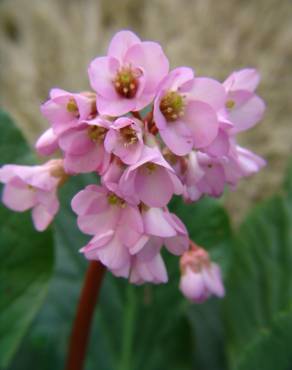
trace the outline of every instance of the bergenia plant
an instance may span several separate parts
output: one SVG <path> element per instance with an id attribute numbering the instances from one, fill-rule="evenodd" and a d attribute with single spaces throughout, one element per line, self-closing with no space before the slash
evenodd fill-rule
<path id="1" fill-rule="evenodd" d="M 170 70 L 168 60 L 161 46 L 153 41 L 141 41 L 138 36 L 129 31 L 120 31 L 111 40 L 106 56 L 98 57 L 89 64 L 88 74 L 92 91 L 70 92 L 55 88 L 51 90 L 49 99 L 41 106 L 41 111 L 51 127 L 36 142 L 36 150 L 40 155 L 50 156 L 56 152 L 62 156 L 37 166 L 4 165 L 0 170 L 0 181 L 5 184 L 2 200 L 7 207 L 17 212 L 32 210 L 32 219 L 36 229 L 43 232 L 52 221 L 59 208 L 58 189 L 75 174 L 96 173 L 101 179 L 83 189 L 72 198 L 71 206 L 77 217 L 77 225 L 82 232 L 91 236 L 87 245 L 80 246 L 80 251 L 101 274 L 106 269 L 116 276 L 128 279 L 130 284 L 167 283 L 168 274 L 161 252 L 163 248 L 177 257 L 181 274 L 179 289 L 186 298 L 196 303 L 203 302 L 212 295 L 224 297 L 224 288 L 219 266 L 210 259 L 208 252 L 189 238 L 187 230 L 182 221 L 168 209 L 168 205 L 174 195 L 183 197 L 186 204 L 198 201 L 202 196 L 220 197 L 227 186 L 234 191 L 240 180 L 257 172 L 265 165 L 265 160 L 237 144 L 237 135 L 241 132 L 250 129 L 260 121 L 265 109 L 264 101 L 254 93 L 259 81 L 258 71 L 249 68 L 233 72 L 223 83 L 208 77 L 197 76 L 193 68 L 181 67 Z"/>

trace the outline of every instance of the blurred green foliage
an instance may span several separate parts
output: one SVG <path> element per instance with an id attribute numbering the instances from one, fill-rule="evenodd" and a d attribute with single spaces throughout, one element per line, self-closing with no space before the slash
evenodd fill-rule
<path id="1" fill-rule="evenodd" d="M 33 227 L 29 214 L 14 213 L 1 206 L 0 211 L 0 239 L 1 243 L 0 254 L 0 367 L 6 367 L 18 347 L 21 340 L 39 309 L 47 293 L 49 281 L 52 274 L 54 261 L 53 254 L 53 236 L 52 229 L 41 234 L 36 232 Z M 0 156 L 1 164 L 8 162 L 24 163 L 28 161 L 30 151 L 21 134 L 8 116 L 4 112 L 0 112 Z"/>
<path id="2" fill-rule="evenodd" d="M 204 199 L 192 205 L 184 205 L 179 198 L 175 198 L 170 206 L 186 223 L 192 239 L 209 250 L 213 258 L 222 265 L 226 287 L 226 297 L 222 300 L 211 299 L 202 305 L 192 305 L 183 298 L 178 290 L 179 272 L 177 257 L 164 253 L 169 273 L 169 284 L 157 286 L 149 285 L 138 287 L 129 285 L 125 280 L 114 278 L 110 273 L 106 274 L 94 319 L 86 366 L 86 370 L 191 370 L 289 370 L 292 365 L 292 353 L 290 346 L 292 339 L 292 272 L 290 268 L 292 256 L 292 168 L 287 176 L 283 193 L 255 207 L 247 217 L 238 231 L 232 233 L 228 215 L 220 203 L 212 199 Z M 1 244 L 0 252 L 2 257 L 0 265 L 1 283 L 8 284 L 13 273 L 13 281 L 21 293 L 19 299 L 30 300 L 29 320 L 27 316 L 27 304 L 17 305 L 17 316 L 7 316 L 7 306 L 13 314 L 13 302 L 2 304 L 2 291 L 0 298 L 0 332 L 5 334 L 6 347 L 0 346 L 0 354 L 5 357 L 5 351 L 12 353 L 20 338 L 18 331 L 4 329 L 9 325 L 14 328 L 12 320 L 23 321 L 21 334 L 35 315 L 35 319 L 10 366 L 10 370 L 38 369 L 41 363 L 42 370 L 58 370 L 63 368 L 73 318 L 87 263 L 77 250 L 89 240 L 77 230 L 75 217 L 70 207 L 70 198 L 87 184 L 98 181 L 94 175 L 75 177 L 61 189 L 62 208 L 54 224 L 55 258 L 54 270 L 46 300 L 38 314 L 36 313 L 46 289 L 40 285 L 46 285 L 50 270 L 51 252 L 50 232 L 43 234 L 34 233 L 26 215 L 14 215 L 1 207 L 1 228 L 6 231 L 8 221 L 13 227 L 15 238 Z M 15 137 L 10 133 L 12 155 L 5 156 L 5 161 L 18 162 L 19 156 L 13 156 L 14 146 L 24 142 L 16 129 L 12 127 Z M 21 290 L 29 270 L 33 290 Z M 29 230 L 30 245 L 21 236 L 25 230 Z M 14 244 L 19 244 L 14 255 L 8 253 Z M 14 264 L 12 270 L 6 268 L 7 260 Z"/>

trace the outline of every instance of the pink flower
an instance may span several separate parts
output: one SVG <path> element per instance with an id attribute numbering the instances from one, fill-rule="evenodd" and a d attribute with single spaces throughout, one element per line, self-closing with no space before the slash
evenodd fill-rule
<path id="1" fill-rule="evenodd" d="M 131 281 L 136 283 L 149 282 L 159 283 L 167 281 L 167 274 L 159 253 L 163 245 L 173 254 L 179 255 L 187 250 L 189 241 L 187 231 L 182 222 L 173 214 L 169 213 L 167 209 L 155 208 L 149 208 L 142 204 L 138 207 L 131 205 L 114 193 L 102 186 L 90 185 L 76 195 L 72 201 L 72 208 L 78 215 L 78 225 L 81 231 L 94 236 L 91 240 L 81 251 L 87 259 L 99 260 L 105 265 L 117 276 L 130 277 Z"/>
<path id="2" fill-rule="evenodd" d="M 90 121 L 83 121 L 79 126 L 66 131 L 59 137 L 59 145 L 64 153 L 64 165 L 66 172 L 74 174 L 77 173 L 85 173 L 95 171 L 102 173 L 104 172 L 109 164 L 110 158 L 110 154 L 107 153 L 104 148 L 104 139 L 110 124 L 111 123 L 102 118 L 98 117 Z"/>
<path id="3" fill-rule="evenodd" d="M 242 178 L 251 176 L 256 173 L 266 165 L 266 161 L 261 157 L 246 149 L 239 146 L 232 142 L 228 154 L 220 158 L 214 157 L 202 152 L 196 152 L 192 151 L 187 157 L 183 159 L 184 167 L 176 165 L 176 171 L 183 183 L 185 188 L 184 193 L 184 197 L 186 201 L 195 201 L 205 194 L 213 197 L 219 197 L 223 192 L 226 184 L 231 185 L 231 190 L 235 190 L 237 184 Z"/>
<path id="4" fill-rule="evenodd" d="M 234 188 L 237 184 L 241 178 L 248 177 L 256 173 L 262 169 L 266 165 L 266 161 L 262 158 L 254 153 L 238 145 L 234 144 L 231 149 L 229 157 L 227 160 L 223 161 L 223 164 L 226 180 Z"/>
<path id="5" fill-rule="evenodd" d="M 107 152 L 115 154 L 118 157 L 126 164 L 133 164 L 138 161 L 141 155 L 143 148 L 143 134 L 142 127 L 143 123 L 136 119 L 132 118 L 125 117 L 121 117 L 114 121 L 106 135 L 104 144 Z"/>
<path id="6" fill-rule="evenodd" d="M 169 63 L 161 47 L 157 43 L 151 42 L 143 42 L 133 33 L 129 31 L 119 31 L 113 38 L 109 46 L 107 56 L 97 58 L 91 62 L 88 73 L 92 88 L 97 92 L 97 109 L 100 114 L 114 116 L 122 115 L 130 111 L 137 111 L 142 109 L 149 104 L 154 97 L 157 87 L 160 82 L 168 72 L 169 68 Z"/>
<path id="7" fill-rule="evenodd" d="M 188 190 L 188 194 L 189 198 L 193 201 L 197 200 L 203 195 L 208 195 L 213 197 L 217 197 L 221 196 L 224 190 L 226 179 L 224 169 L 222 163 L 218 159 L 201 152 L 197 152 L 197 159 L 200 173 L 200 177 L 193 183 L 190 178 L 187 178 L 188 181 L 186 183 Z M 195 170 L 190 167 L 189 171 L 193 172 Z M 192 166 L 191 162 L 188 163 Z M 186 174 L 189 175 L 189 173 Z"/>
<path id="8" fill-rule="evenodd" d="M 190 152 L 193 147 L 197 149 L 203 148 L 211 144 L 218 134 L 219 124 L 217 116 L 217 112 L 224 107 L 225 97 L 225 93 L 224 89 L 220 83 L 214 80 L 207 78 L 194 78 L 194 74 L 192 69 L 184 67 L 180 67 L 173 70 L 162 82 L 154 102 L 154 119 L 163 140 L 170 150 L 177 155 L 184 155 Z"/>
<path id="9" fill-rule="evenodd" d="M 204 249 L 197 247 L 196 247 L 184 253 L 180 260 L 180 265 L 182 273 L 180 284 L 180 290 L 186 298 L 196 303 L 202 303 L 213 294 L 221 298 L 225 295 L 220 269 L 218 265 L 210 261 L 208 253 Z"/>
<path id="10" fill-rule="evenodd" d="M 41 106 L 41 111 L 43 115 L 50 123 L 56 135 L 58 135 L 71 128 L 75 127 L 82 121 L 89 119 L 92 114 L 96 115 L 95 98 L 95 93 L 72 93 L 56 88 L 51 90 L 50 95 L 50 99 Z"/>
<path id="11" fill-rule="evenodd" d="M 140 255 L 132 257 L 130 275 L 129 279 L 131 283 L 138 285 L 148 282 L 156 284 L 165 283 L 168 281 L 168 277 L 166 268 L 163 259 L 159 253 L 147 261 L 138 257 Z"/>
<path id="12" fill-rule="evenodd" d="M 139 240 L 143 232 L 143 223 L 138 207 L 129 205 L 122 199 L 102 186 L 90 185 L 76 195 L 72 201 L 72 207 L 74 212 L 78 214 L 78 225 L 81 231 L 87 234 L 95 236 L 91 240 L 81 251 L 89 259 L 99 260 L 112 271 L 115 275 L 120 276 L 128 277 L 130 268 L 131 258 L 129 248 Z"/>
<path id="13" fill-rule="evenodd" d="M 119 188 L 125 199 L 135 204 L 139 204 L 140 201 L 151 207 L 162 207 L 166 205 L 174 194 L 181 194 L 183 190 L 183 187 L 180 181 L 177 177 L 172 167 L 166 162 L 158 148 L 152 148 L 145 146 L 138 162 L 128 167 L 123 174 L 119 183 Z"/>
<path id="14" fill-rule="evenodd" d="M 121 196 L 121 193 L 119 189 L 119 182 L 121 177 L 125 170 L 126 166 L 118 157 L 114 157 L 111 162 L 103 173 L 101 178 L 101 182 L 106 188 L 120 196 Z"/>
<path id="15" fill-rule="evenodd" d="M 46 130 L 39 138 L 37 141 L 35 146 L 38 153 L 43 156 L 48 156 L 52 154 L 59 148 L 58 141 L 58 137 L 54 132 L 52 128 Z"/>
<path id="16" fill-rule="evenodd" d="M 143 218 L 144 233 L 137 242 L 137 243 L 130 248 L 130 252 L 132 256 L 130 276 L 130 282 L 137 284 L 141 284 L 145 282 L 149 282 L 157 284 L 167 282 L 168 278 L 166 268 L 160 253 L 163 244 L 169 252 L 175 255 L 180 255 L 187 250 L 189 243 L 188 233 L 184 225 L 177 216 L 171 213 L 167 209 L 155 208 L 149 208 L 142 205 L 141 210 L 142 220 Z"/>
<path id="17" fill-rule="evenodd" d="M 63 160 L 52 160 L 41 166 L 30 166 L 8 165 L 3 166 L 0 170 L 0 181 L 5 184 L 2 199 L 3 203 L 9 208 L 17 212 L 22 212 L 32 208 L 32 216 L 35 227 L 38 231 L 42 231 L 46 229 L 58 211 L 59 207 L 59 202 L 57 196 L 57 188 L 66 180 L 67 176 L 63 168 Z"/>
<path id="18" fill-rule="evenodd" d="M 260 79 L 258 72 L 254 69 L 242 69 L 242 70 L 234 72 L 224 81 L 223 85 L 225 88 L 227 94 L 226 107 L 228 119 L 235 124 L 234 131 L 235 133 L 246 130 L 252 127 L 261 120 L 265 109 L 265 104 L 261 98 L 254 93 L 255 89 L 256 89 Z"/>
<path id="19" fill-rule="evenodd" d="M 188 234 L 184 224 L 182 222 L 175 214 L 169 212 L 167 208 L 150 208 L 142 204 L 140 207 L 142 220 L 143 220 L 144 232 L 136 244 L 130 247 L 130 253 L 133 255 L 138 253 L 138 255 L 146 260 L 151 259 L 158 253 L 163 245 L 167 248 L 169 252 L 175 255 L 180 255 L 187 250 L 189 242 Z"/>

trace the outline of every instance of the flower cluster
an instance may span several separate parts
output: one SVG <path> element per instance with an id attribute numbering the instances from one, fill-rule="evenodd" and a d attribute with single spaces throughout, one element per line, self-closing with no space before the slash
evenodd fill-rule
<path id="1" fill-rule="evenodd" d="M 154 42 L 142 41 L 131 31 L 120 31 L 111 40 L 106 56 L 98 57 L 91 62 L 88 71 L 92 92 L 71 93 L 57 88 L 51 90 L 49 99 L 40 108 L 51 127 L 37 140 L 36 147 L 39 154 L 49 156 L 57 151 L 62 153 L 62 159 L 53 159 L 40 166 L 27 166 L 7 165 L 0 168 L 0 181 L 4 183 L 3 201 L 6 206 L 16 211 L 32 210 L 33 220 L 37 230 L 44 230 L 52 220 L 59 208 L 57 189 L 71 175 L 93 172 L 100 176 L 100 185 L 93 184 L 80 191 L 72 200 L 73 211 L 78 215 L 78 225 L 81 231 L 93 237 L 81 250 L 87 259 L 101 261 L 114 275 L 129 278 L 130 282 L 140 284 L 145 282 L 160 283 L 167 281 L 167 273 L 161 254 L 163 245 L 171 254 L 180 255 L 182 276 L 180 287 L 185 295 L 195 301 L 202 301 L 212 293 L 222 297 L 224 293 L 218 266 L 210 262 L 207 252 L 191 244 L 185 226 L 175 214 L 169 212 L 167 206 L 174 194 L 182 196 L 186 202 L 196 201 L 203 196 L 219 197 L 227 184 L 234 190 L 239 180 L 260 170 L 265 163 L 263 159 L 237 144 L 237 134 L 250 128 L 261 120 L 265 107 L 263 101 L 255 92 L 260 79 L 255 69 L 244 69 L 233 73 L 222 83 L 210 78 L 196 76 L 192 68 L 179 67 L 169 71 L 169 62 L 160 45 Z"/>

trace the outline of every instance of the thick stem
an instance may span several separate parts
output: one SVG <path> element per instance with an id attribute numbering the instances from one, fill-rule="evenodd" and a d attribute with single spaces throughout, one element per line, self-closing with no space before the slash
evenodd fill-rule
<path id="1" fill-rule="evenodd" d="M 92 261 L 89 265 L 79 301 L 76 315 L 72 330 L 66 364 L 65 370 L 82 370 L 83 368 L 86 354 L 87 346 L 94 310 L 100 289 L 105 270 L 104 266 L 98 261 Z"/>

